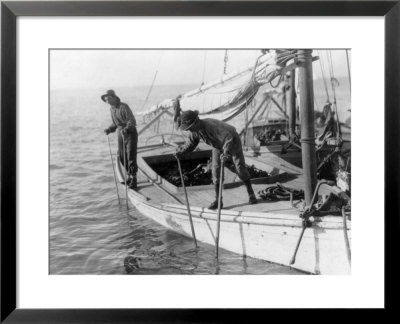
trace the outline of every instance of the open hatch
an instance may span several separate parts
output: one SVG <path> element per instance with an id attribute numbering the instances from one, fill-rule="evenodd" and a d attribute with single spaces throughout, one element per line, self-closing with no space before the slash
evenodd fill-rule
<path id="1" fill-rule="evenodd" d="M 211 161 L 212 150 L 199 150 L 186 155 L 181 161 L 182 172 L 185 180 L 186 189 L 190 191 L 197 190 L 212 190 L 214 186 L 212 182 Z M 160 155 L 143 157 L 143 159 L 149 167 L 147 170 L 148 175 L 160 182 L 171 192 L 179 192 L 183 191 L 177 162 L 175 158 L 171 153 L 164 155 Z M 246 156 L 246 165 L 251 176 L 251 183 L 265 184 L 274 183 L 282 180 L 286 177 L 286 173 L 272 167 L 259 162 Z M 236 174 L 233 163 L 228 163 L 224 169 L 224 188 L 231 188 L 239 186 L 243 183 Z"/>

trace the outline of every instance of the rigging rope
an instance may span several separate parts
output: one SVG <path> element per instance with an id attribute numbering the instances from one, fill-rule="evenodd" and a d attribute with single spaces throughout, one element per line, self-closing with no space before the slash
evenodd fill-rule
<path id="1" fill-rule="evenodd" d="M 329 49 L 328 54 L 329 52 L 329 57 L 327 54 L 329 65 L 330 63 L 329 69 L 330 67 L 330 73 L 331 83 L 333 94 L 334 100 L 333 104 L 335 109 L 336 119 L 337 124 L 338 136 L 341 137 L 341 129 L 340 124 L 337 107 L 336 96 L 335 88 L 338 84 L 338 82 L 335 78 L 334 75 L 333 66 L 333 62 L 331 52 Z M 336 81 L 336 85 L 335 83 Z"/>
<path id="2" fill-rule="evenodd" d="M 162 51 L 160 56 L 159 59 L 156 70 L 152 83 L 150 87 L 147 95 L 141 110 L 143 110 L 148 101 L 150 95 L 152 91 L 158 72 L 158 69 L 160 64 L 163 53 L 163 51 Z"/>
<path id="3" fill-rule="evenodd" d="M 297 57 L 297 50 L 294 50 L 290 51 L 277 51 L 277 65 L 285 66 L 288 61 Z"/>
<path id="4" fill-rule="evenodd" d="M 203 67 L 202 81 L 201 85 L 203 85 L 204 84 L 205 76 L 206 58 L 207 56 L 207 52 L 206 50 L 204 54 Z"/>
<path id="5" fill-rule="evenodd" d="M 346 48 L 346 51 L 347 64 L 348 72 L 349 82 L 350 92 L 350 96 L 351 94 L 351 78 L 350 67 L 349 58 L 348 51 Z"/>
<path id="6" fill-rule="evenodd" d="M 266 69 L 264 69 L 258 72 L 257 71 L 258 76 L 254 75 L 256 74 L 255 69 L 253 73 L 253 78 L 254 80 L 258 79 L 260 81 L 256 81 L 260 84 L 264 82 L 261 80 L 270 80 L 265 82 L 264 83 L 269 82 L 270 86 L 274 88 L 277 88 L 281 82 L 283 78 L 283 74 L 279 73 L 278 73 L 274 70 L 269 72 L 268 73 Z M 297 55 L 297 50 L 284 50 L 278 51 L 277 49 L 276 54 L 277 52 L 276 59 L 276 65 L 281 66 L 281 67 L 285 66 L 288 61 L 295 58 Z M 271 82 L 279 75 L 279 79 L 275 85 Z M 258 58 L 255 66 L 257 66 L 259 60 L 264 54 Z"/>
<path id="7" fill-rule="evenodd" d="M 252 79 L 251 88 L 254 95 L 251 99 L 250 104 L 253 104 L 254 107 L 254 99 L 255 95 L 258 90 L 258 87 L 256 91 L 255 86 L 256 82 L 255 81 L 255 75 L 256 69 L 258 65 L 259 60 L 261 56 L 257 58 L 257 59 L 252 72 Z M 243 142 L 243 146 L 246 146 L 247 144 L 248 124 L 248 101 L 246 101 L 245 114 L 244 123 L 245 121 L 244 129 Z"/>
<path id="8" fill-rule="evenodd" d="M 325 75 L 325 70 L 323 66 L 322 60 L 321 59 L 319 60 L 321 71 L 322 76 L 325 89 L 327 98 L 327 100 L 325 101 L 330 102 L 328 88 Z M 317 51 L 318 55 L 318 56 L 322 57 L 319 52 L 320 51 Z"/>
<path id="9" fill-rule="evenodd" d="M 227 68 L 228 56 L 228 50 L 225 50 L 224 65 L 224 69 L 223 73 L 225 76 Z"/>
<path id="10" fill-rule="evenodd" d="M 331 83 L 332 90 L 333 94 L 334 104 L 336 104 L 336 97 L 335 86 L 336 88 L 335 82 L 336 78 L 335 80 L 333 69 L 333 64 L 332 60 L 331 51 L 328 51 L 327 53 L 327 57 L 328 61 L 329 71 Z"/>
<path id="11" fill-rule="evenodd" d="M 316 97 L 314 95 L 314 104 L 316 108 L 317 111 L 321 111 L 319 109 L 319 107 L 317 103 Z M 316 71 L 313 70 L 313 79 L 316 80 L 317 79 L 315 73 L 314 72 Z"/>
<path id="12" fill-rule="evenodd" d="M 246 109 L 251 107 L 252 101 L 261 85 L 269 83 L 273 79 L 277 79 L 282 76 L 281 70 L 283 67 L 277 66 L 274 56 L 269 56 L 261 55 L 259 59 L 245 70 L 234 74 L 223 75 L 221 80 L 212 82 L 186 94 L 181 102 L 183 110 L 188 109 L 195 109 L 199 110 L 201 115 L 208 115 L 220 118 L 226 121 L 232 118 Z M 282 55 L 282 58 L 293 57 L 293 55 Z M 263 79 L 259 79 L 261 75 Z"/>

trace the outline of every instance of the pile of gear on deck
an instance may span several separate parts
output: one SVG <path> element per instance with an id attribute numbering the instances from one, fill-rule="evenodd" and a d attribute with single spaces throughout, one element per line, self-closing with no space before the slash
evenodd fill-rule
<path id="1" fill-rule="evenodd" d="M 212 180 L 211 161 L 209 160 L 202 161 L 196 160 L 182 160 L 181 162 L 183 175 L 185 186 L 193 186 L 208 185 L 212 184 Z M 169 182 L 178 187 L 182 186 L 179 170 L 177 170 L 175 161 L 170 163 L 164 163 L 160 166 L 157 167 L 157 173 Z M 246 165 L 248 171 L 249 171 L 251 178 L 260 178 L 269 176 L 268 172 L 261 170 L 257 168 L 253 165 Z M 233 162 L 228 162 L 225 166 L 231 171 L 235 173 L 235 168 Z"/>
<path id="2" fill-rule="evenodd" d="M 319 196 L 313 208 L 320 213 L 326 212 L 333 213 L 339 212 L 343 206 L 346 210 L 351 208 L 351 176 L 350 153 L 350 147 L 344 148 L 340 132 L 337 123 L 334 118 L 334 113 L 331 108 L 331 104 L 327 103 L 321 112 L 316 111 L 315 117 L 317 166 L 317 178 L 331 181 L 342 191 L 338 193 L 331 193 Z M 300 208 L 305 207 L 304 202 L 304 191 L 286 187 L 279 183 L 274 184 L 276 185 L 269 186 L 265 189 L 258 192 L 259 196 L 268 201 L 291 200 L 292 202 L 296 200 L 302 202 L 297 206 Z M 258 134 L 260 138 L 266 143 L 279 139 L 275 136 L 276 133 L 280 134 L 276 128 L 265 128 L 263 133 Z M 300 133 L 296 136 L 300 140 Z M 300 143 L 297 143 L 296 147 L 300 147 Z M 285 154 L 284 149 L 281 154 Z"/>
<path id="3" fill-rule="evenodd" d="M 267 146 L 272 142 L 276 141 L 280 141 L 282 135 L 286 135 L 286 131 L 280 129 L 269 127 L 261 131 L 257 134 L 255 136 L 258 141 L 260 141 L 260 146 Z"/>

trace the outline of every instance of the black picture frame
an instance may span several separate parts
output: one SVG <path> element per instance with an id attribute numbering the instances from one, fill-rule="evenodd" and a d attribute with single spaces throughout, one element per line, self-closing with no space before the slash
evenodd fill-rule
<path id="1" fill-rule="evenodd" d="M 5 1 L 1 3 L 1 318 L 1 322 L 10 323 L 83 323 L 95 322 L 108 323 L 112 322 L 123 323 L 163 322 L 168 323 L 232 322 L 237 320 L 238 311 L 247 312 L 243 310 L 225 310 L 221 309 L 210 311 L 187 309 L 40 309 L 16 309 L 17 296 L 16 291 L 16 216 L 17 206 L 16 165 L 17 161 L 16 152 L 16 115 L 16 48 L 17 40 L 16 19 L 20 16 L 381 16 L 385 18 L 385 310 L 395 309 L 396 305 L 390 294 L 397 285 L 399 276 L 393 263 L 397 255 L 395 238 L 399 237 L 400 194 L 399 189 L 399 133 L 400 119 L 399 110 L 400 84 L 399 80 L 400 68 L 399 64 L 400 52 L 400 2 L 396 1 L 127 1 L 120 2 L 102 1 L 79 2 L 53 1 Z M 255 316 L 261 310 L 246 310 L 252 312 L 251 317 Z"/>

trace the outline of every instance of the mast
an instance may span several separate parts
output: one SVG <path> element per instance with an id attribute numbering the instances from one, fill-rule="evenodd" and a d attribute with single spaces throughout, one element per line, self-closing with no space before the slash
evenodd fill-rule
<path id="1" fill-rule="evenodd" d="M 310 205 L 317 181 L 316 170 L 315 134 L 314 119 L 314 103 L 313 82 L 312 59 L 312 50 L 308 49 L 304 49 L 302 50 L 298 50 L 299 74 L 300 102 L 301 143 L 302 151 L 302 156 L 303 174 L 305 182 L 304 193 L 305 191 L 305 200 L 307 205 Z"/>
<path id="2" fill-rule="evenodd" d="M 295 69 L 293 69 L 286 75 L 287 79 L 286 98 L 286 103 L 287 111 L 289 119 L 289 139 L 292 139 L 295 134 L 296 122 L 296 103 L 295 82 Z"/>

